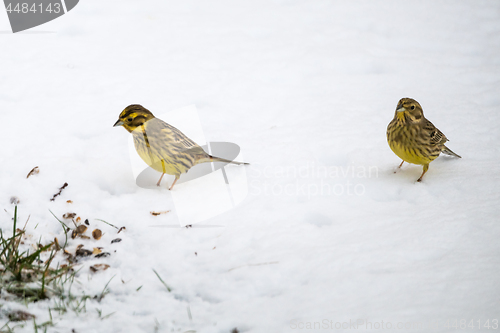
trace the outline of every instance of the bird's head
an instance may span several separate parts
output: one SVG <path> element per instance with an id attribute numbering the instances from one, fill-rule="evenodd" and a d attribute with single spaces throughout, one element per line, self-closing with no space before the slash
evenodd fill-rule
<path id="1" fill-rule="evenodd" d="M 398 103 L 395 114 L 395 117 L 403 121 L 410 120 L 413 122 L 420 122 L 423 118 L 423 111 L 421 106 L 416 100 L 409 98 L 402 98 Z"/>
<path id="2" fill-rule="evenodd" d="M 140 105 L 134 104 L 126 107 L 121 113 L 118 120 L 114 125 L 114 127 L 119 126 L 123 126 L 127 131 L 131 132 L 141 126 L 146 122 L 156 117 L 148 110 Z"/>

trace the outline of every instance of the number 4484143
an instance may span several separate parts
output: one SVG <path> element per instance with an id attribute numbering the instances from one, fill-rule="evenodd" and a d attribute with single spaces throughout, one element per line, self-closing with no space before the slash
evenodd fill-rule
<path id="1" fill-rule="evenodd" d="M 479 320 L 472 320 L 468 321 L 464 319 L 460 320 L 448 320 L 444 326 L 445 328 L 452 329 L 498 329 L 498 319 L 487 320 L 483 321 Z"/>
<path id="2" fill-rule="evenodd" d="M 41 13 L 45 12 L 52 13 L 60 13 L 62 9 L 60 3 L 50 3 L 45 6 L 42 3 L 38 4 L 35 3 L 30 6 L 28 3 L 18 3 L 13 6 L 12 3 L 9 3 L 6 8 L 7 12 L 10 13 L 14 12 L 19 13 Z"/>

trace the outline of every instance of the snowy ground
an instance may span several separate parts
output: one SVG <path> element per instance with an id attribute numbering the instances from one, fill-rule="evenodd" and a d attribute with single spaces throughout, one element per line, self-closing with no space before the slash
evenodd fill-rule
<path id="1" fill-rule="evenodd" d="M 11 34 L 6 13 L 0 10 L 0 116 L 3 122 L 0 185 L 0 228 L 9 230 L 14 207 L 9 202 L 11 196 L 18 196 L 21 222 L 31 215 L 27 231 L 45 244 L 62 235 L 61 228 L 48 209 L 59 217 L 71 210 L 105 232 L 101 244 L 113 254 L 109 258 L 83 260 L 74 293 L 99 294 L 109 280 L 110 293 L 99 303 L 89 300 L 86 314 L 55 316 L 53 332 L 80 332 L 229 332 L 236 326 L 241 333 L 334 331 L 336 323 L 360 323 L 357 329 L 372 330 L 409 323 L 422 323 L 411 332 L 468 332 L 489 321 L 491 331 L 500 314 L 500 245 L 499 238 L 500 160 L 500 1 L 131 1 L 84 1 L 63 17 L 23 33 Z M 136 102 L 159 114 L 196 104 L 207 140 L 236 142 L 247 160 L 248 196 L 237 208 L 188 229 L 179 227 L 175 212 L 153 217 L 149 211 L 175 210 L 167 188 L 143 189 L 135 184 L 128 154 L 128 132 L 112 126 L 125 106 Z M 450 138 L 449 147 L 464 158 L 441 157 L 431 164 L 423 183 L 415 183 L 422 167 L 408 164 L 397 174 L 392 173 L 400 161 L 386 144 L 385 131 L 400 97 L 413 97 L 423 105 L 425 115 Z M 47 321 L 50 302 L 28 305 L 38 322 Z M 117 231 L 97 219 L 127 228 L 120 243 L 110 244 Z M 112 267 L 92 275 L 87 266 L 99 261 Z M 48 201 L 64 182 L 70 184 L 54 202 Z M 155 269 L 173 290 L 169 294 L 151 269 Z M 2 309 L 26 308 L 21 304 L 3 301 Z M 101 321 L 95 308 L 114 315 Z M 37 165 L 41 173 L 26 179 L 26 174 Z M 461 330 L 459 320 L 466 320 L 467 326 Z M 17 331 L 33 332 L 30 325 Z"/>

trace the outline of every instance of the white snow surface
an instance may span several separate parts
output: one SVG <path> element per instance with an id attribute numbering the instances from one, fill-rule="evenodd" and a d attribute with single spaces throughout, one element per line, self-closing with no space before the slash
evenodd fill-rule
<path id="1" fill-rule="evenodd" d="M 231 332 L 296 332 L 349 331 L 334 324 L 361 320 L 393 327 L 400 323 L 424 323 L 411 332 L 456 332 L 449 321 L 474 320 L 476 325 L 458 331 L 477 331 L 477 322 L 500 320 L 500 204 L 500 1 L 318 1 L 106 1 L 84 0 L 65 16 L 25 32 L 12 35 L 6 14 L 0 14 L 0 96 L 1 114 L 0 228 L 10 233 L 14 208 L 9 198 L 18 197 L 19 224 L 29 219 L 26 232 L 45 244 L 64 234 L 49 210 L 59 217 L 73 211 L 104 232 L 102 240 L 70 240 L 68 250 L 82 243 L 87 248 L 101 246 L 112 255 L 106 258 L 81 260 L 73 293 L 99 294 L 109 280 L 110 293 L 100 302 L 88 300 L 86 313 L 57 315 L 49 332 Z M 233 209 L 190 228 L 180 228 L 166 183 L 158 189 L 138 188 L 132 173 L 128 147 L 129 132 L 112 126 L 128 104 L 140 104 L 157 114 L 196 104 L 207 140 L 236 142 L 245 154 L 249 193 L 243 202 Z M 440 157 L 432 163 L 422 183 L 415 183 L 423 167 L 407 164 L 395 174 L 400 161 L 387 145 L 385 130 L 401 97 L 411 97 L 420 102 L 426 115 L 451 141 L 446 145 L 464 158 Z M 49 320 L 50 301 L 24 304 L 2 299 L 2 310 L 23 309 L 37 315 L 37 324 Z M 91 274 L 89 265 L 106 262 L 110 269 Z M 48 201 L 64 182 L 70 184 L 54 202 Z M 127 229 L 119 234 L 97 218 Z M 173 291 L 169 293 L 153 272 L 154 268 Z M 26 179 L 27 172 L 39 165 L 40 173 Z M 32 322 L 15 332 L 33 332 Z M 108 319 L 99 320 L 96 308 L 104 315 L 114 312 Z M 155 217 L 149 211 L 173 210 Z M 428 324 L 438 322 L 439 328 L 430 330 Z M 110 244 L 118 236 L 122 242 Z"/>

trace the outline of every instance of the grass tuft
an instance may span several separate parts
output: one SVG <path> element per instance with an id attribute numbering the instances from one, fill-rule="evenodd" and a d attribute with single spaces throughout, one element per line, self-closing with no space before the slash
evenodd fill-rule
<path id="1" fill-rule="evenodd" d="M 0 291 L 22 298 L 30 302 L 34 302 L 49 298 L 55 290 L 49 286 L 73 270 L 70 265 L 62 267 L 52 268 L 50 266 L 58 250 L 54 247 L 54 242 L 44 245 L 38 243 L 35 251 L 31 252 L 28 250 L 22 251 L 20 246 L 25 232 L 26 225 L 21 229 L 17 228 L 18 220 L 16 205 L 14 212 L 12 237 L 6 237 L 0 228 L 0 275 L 2 276 L 0 282 Z M 42 260 L 43 253 L 50 251 L 48 258 Z"/>

